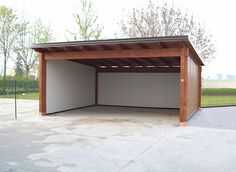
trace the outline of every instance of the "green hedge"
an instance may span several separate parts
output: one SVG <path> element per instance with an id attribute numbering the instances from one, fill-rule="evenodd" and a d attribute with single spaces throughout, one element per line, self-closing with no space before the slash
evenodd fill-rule
<path id="1" fill-rule="evenodd" d="M 236 88 L 202 88 L 202 95 L 236 95 Z"/>
<path id="2" fill-rule="evenodd" d="M 26 78 L 19 78 L 11 77 L 7 76 L 5 82 L 5 93 L 4 93 L 3 86 L 4 84 L 3 77 L 0 77 L 0 94 L 12 94 L 14 93 L 14 82 L 16 79 L 16 83 L 17 87 L 16 86 L 17 93 L 30 92 L 37 92 L 38 90 L 38 80 L 33 80 Z"/>

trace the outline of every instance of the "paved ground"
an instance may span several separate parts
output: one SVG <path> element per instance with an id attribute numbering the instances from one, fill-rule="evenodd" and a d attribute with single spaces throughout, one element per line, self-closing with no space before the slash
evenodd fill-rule
<path id="1" fill-rule="evenodd" d="M 101 172 L 113 171 L 118 172 L 157 172 L 196 172 L 200 171 L 215 172 L 236 172 L 236 128 L 235 124 L 236 118 L 236 107 L 222 109 L 218 108 L 204 109 L 190 120 L 188 127 L 178 127 L 178 111 L 172 110 L 104 107 L 93 107 L 42 117 L 37 116 L 37 101 L 27 102 L 29 101 L 21 102 L 26 111 L 18 114 L 18 120 L 12 119 L 7 106 L 8 100 L 0 100 L 1 105 L 0 116 L 0 172 L 4 171 L 11 172 L 26 172 L 30 171 L 39 172 L 45 171 L 50 172 L 58 171 L 69 172 L 92 172 L 96 171 Z M 219 125 L 219 119 L 222 114 L 230 118 L 226 120 L 226 123 Z M 200 122 L 205 119 L 211 120 L 210 125 Z M 226 126 L 228 120 L 230 127 Z M 214 116 L 218 119 L 214 122 Z"/>

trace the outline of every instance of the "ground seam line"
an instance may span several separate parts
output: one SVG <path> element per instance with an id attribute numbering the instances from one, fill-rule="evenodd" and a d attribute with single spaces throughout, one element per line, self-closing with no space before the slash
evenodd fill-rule
<path id="1" fill-rule="evenodd" d="M 149 150 L 157 143 L 161 140 L 167 135 L 163 134 L 163 136 L 159 138 L 153 143 L 149 146 L 143 151 L 139 154 L 137 155 L 138 156 L 133 159 L 128 161 L 126 164 L 116 171 L 116 172 L 120 172 L 124 170 L 131 162 L 137 159 L 142 155 Z"/>

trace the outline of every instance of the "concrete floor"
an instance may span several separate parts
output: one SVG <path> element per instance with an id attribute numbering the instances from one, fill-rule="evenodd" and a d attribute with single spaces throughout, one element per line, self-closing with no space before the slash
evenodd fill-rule
<path id="1" fill-rule="evenodd" d="M 225 129 L 217 125 L 207 127 L 199 125 L 202 113 L 205 119 L 206 111 L 197 113 L 190 121 L 188 127 L 178 127 L 178 111 L 174 110 L 147 109 L 116 107 L 106 107 L 96 106 L 43 117 L 37 116 L 37 108 L 34 109 L 32 105 L 38 103 L 34 101 L 26 111 L 19 114 L 18 120 L 7 118 L 0 110 L 0 172 L 5 171 L 18 172 L 32 171 L 36 172 L 47 171 L 52 172 L 56 171 L 69 172 L 92 172 L 96 171 L 101 172 L 113 171 L 118 172 L 140 172 L 152 172 L 156 171 L 167 172 L 196 172 L 200 171 L 215 172 L 236 172 L 236 128 Z M 230 109 L 225 108 L 224 114 L 232 110 L 235 112 L 236 108 Z M 213 113 L 218 110 L 212 109 L 208 110 Z M 235 116 L 231 116 L 235 121 Z"/>

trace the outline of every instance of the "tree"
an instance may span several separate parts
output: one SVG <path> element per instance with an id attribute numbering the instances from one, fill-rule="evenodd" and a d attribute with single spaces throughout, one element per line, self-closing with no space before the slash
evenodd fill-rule
<path id="1" fill-rule="evenodd" d="M 226 76 L 227 80 L 229 80 L 233 81 L 234 80 L 235 82 L 236 78 L 236 75 L 227 74 Z"/>
<path id="2" fill-rule="evenodd" d="M 164 5 L 157 5 L 150 0 L 147 7 L 139 9 L 132 9 L 132 11 L 125 15 L 126 20 L 124 17 L 118 22 L 121 28 L 121 32 L 124 36 L 129 37 L 144 37 L 167 36 L 188 35 L 191 41 L 198 52 L 200 56 L 205 61 L 209 61 L 215 58 L 214 56 L 215 52 L 215 47 L 212 41 L 212 36 L 208 33 L 203 25 L 195 21 L 194 17 L 185 12 L 184 12 L 177 8 L 173 5 L 169 6 L 166 2 Z"/>
<path id="3" fill-rule="evenodd" d="M 67 33 L 68 31 L 70 37 L 66 36 L 67 39 L 70 40 L 85 40 L 96 39 L 94 40 L 100 39 L 103 28 L 103 26 L 101 26 L 97 23 L 98 17 L 95 13 L 95 10 L 94 10 L 92 1 L 88 0 L 80 0 L 80 8 L 78 12 L 74 14 L 73 15 L 78 28 L 78 32 L 72 32 L 67 30 Z"/>
<path id="4" fill-rule="evenodd" d="M 3 92 L 5 92 L 5 87 L 6 73 L 6 69 L 8 60 L 11 56 L 11 54 L 17 33 L 16 29 L 17 27 L 17 17 L 14 13 L 13 10 L 4 6 L 0 6 L 0 52 L 3 57 Z"/>
<path id="5" fill-rule="evenodd" d="M 15 63 L 15 76 L 18 77 L 22 77 L 23 75 L 23 69 L 21 60 L 18 56 L 17 59 Z"/>
<path id="6" fill-rule="evenodd" d="M 218 80 L 222 80 L 223 76 L 221 73 L 217 73 L 216 76 Z"/>
<path id="7" fill-rule="evenodd" d="M 25 76 L 29 78 L 29 73 L 32 68 L 37 64 L 38 59 L 36 54 L 31 48 L 30 50 L 30 45 L 34 44 L 35 43 L 43 43 L 48 42 L 52 40 L 52 32 L 50 27 L 49 26 L 45 27 L 40 19 L 38 19 L 32 24 L 31 24 L 27 21 L 22 21 L 19 27 L 19 34 L 16 40 L 15 50 L 14 50 L 17 55 L 17 59 L 13 61 L 17 62 L 15 61 L 19 59 L 20 59 L 21 65 L 23 67 Z"/>

